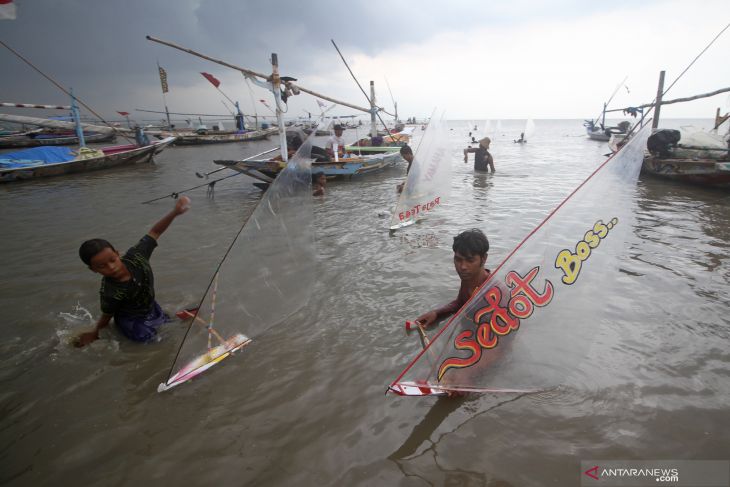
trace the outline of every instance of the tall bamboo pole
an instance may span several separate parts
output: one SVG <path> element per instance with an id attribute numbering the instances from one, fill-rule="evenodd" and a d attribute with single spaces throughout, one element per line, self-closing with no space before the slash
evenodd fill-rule
<path id="1" fill-rule="evenodd" d="M 654 110 L 655 111 L 654 116 L 652 123 L 652 129 L 657 129 L 659 122 L 662 99 L 664 86 L 665 72 L 663 69 L 660 74 L 656 98 L 656 104 Z"/>

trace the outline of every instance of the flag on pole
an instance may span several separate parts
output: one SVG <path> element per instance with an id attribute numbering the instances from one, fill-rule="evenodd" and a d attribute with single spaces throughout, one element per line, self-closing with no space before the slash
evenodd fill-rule
<path id="1" fill-rule="evenodd" d="M 204 77 L 212 84 L 217 88 L 220 86 L 220 81 L 212 75 L 208 73 L 202 72 L 201 71 L 201 75 Z"/>
<path id="2" fill-rule="evenodd" d="M 116 112 L 120 114 L 120 115 L 125 117 L 129 115 L 129 112 L 122 111 L 118 111 Z"/>
<path id="3" fill-rule="evenodd" d="M 320 108 L 325 108 L 326 106 L 326 104 L 320 100 L 318 99 L 315 100 Z"/>
<path id="4" fill-rule="evenodd" d="M 169 91 L 168 87 L 167 76 L 166 72 L 163 68 L 158 65 L 160 79 L 161 83 L 162 91 L 163 93 L 167 93 Z"/>
<path id="5" fill-rule="evenodd" d="M 0 20 L 11 20 L 16 19 L 16 6 L 13 0 L 0 0 Z"/>

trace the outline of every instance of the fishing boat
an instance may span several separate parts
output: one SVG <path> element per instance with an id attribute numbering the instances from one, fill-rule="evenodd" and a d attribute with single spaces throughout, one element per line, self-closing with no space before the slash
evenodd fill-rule
<path id="1" fill-rule="evenodd" d="M 592 140 L 607 142 L 611 139 L 612 135 L 620 135 L 625 136 L 628 132 L 631 126 L 630 122 L 626 121 L 621 122 L 615 126 L 605 126 L 605 112 L 601 122 L 597 123 L 592 120 L 586 120 L 584 124 L 587 136 Z"/>
<path id="2" fill-rule="evenodd" d="M 320 162 L 316 161 L 312 162 L 312 172 L 322 172 L 328 177 L 351 177 L 383 170 L 403 160 L 399 153 L 384 153 L 359 156 L 352 154 L 348 157 L 341 158 L 337 161 Z M 271 159 L 267 160 L 247 160 L 243 161 L 225 160 L 215 160 L 214 163 L 248 175 L 261 173 L 270 178 L 275 178 L 284 165 L 281 160 Z"/>
<path id="3" fill-rule="evenodd" d="M 371 154 L 394 153 L 399 152 L 401 147 L 409 143 L 414 131 L 414 127 L 406 127 L 395 133 L 379 135 L 372 137 L 361 138 L 352 144 L 344 146 L 347 152 L 354 153 L 359 155 L 364 154 Z"/>
<path id="4" fill-rule="evenodd" d="M 316 136 L 329 136 L 330 132 L 328 130 L 318 129 L 314 127 L 303 126 L 301 129 L 305 135 L 310 135 L 314 132 L 315 137 Z"/>
<path id="5" fill-rule="evenodd" d="M 72 133 L 55 133 L 43 131 L 35 131 L 27 134 L 21 135 L 0 136 L 0 148 L 34 147 L 43 146 L 54 146 L 75 145 L 79 145 L 79 137 Z M 84 136 L 86 143 L 93 143 L 106 142 L 114 140 L 115 136 L 114 132 L 105 133 L 85 132 Z"/>
<path id="6" fill-rule="evenodd" d="M 39 147 L 11 153 L 0 154 L 0 182 L 9 182 L 41 178 L 110 168 L 134 164 L 151 162 L 154 156 L 158 154 L 174 141 L 175 137 L 170 137 L 154 142 L 147 146 L 140 147 L 133 144 L 112 146 L 95 149 L 83 147 L 78 150 L 73 150 L 68 147 Z"/>
<path id="7" fill-rule="evenodd" d="M 266 129 L 241 132 L 227 133 L 214 133 L 209 132 L 204 134 L 192 133 L 176 133 L 175 145 L 198 145 L 213 144 L 228 143 L 252 141 L 265 139 L 278 132 L 278 127 L 272 127 Z"/>
<path id="8" fill-rule="evenodd" d="M 71 94 L 71 107 L 56 106 L 60 109 L 71 109 L 73 122 L 12 115 L 0 114 L 0 120 L 14 123 L 31 124 L 58 130 L 74 129 L 80 146 L 77 150 L 64 146 L 37 147 L 10 153 L 0 154 L 0 182 L 9 182 L 34 179 L 109 168 L 151 161 L 153 157 L 173 142 L 176 137 L 170 137 L 149 143 L 140 129 L 136 135 L 138 143 L 97 148 L 86 147 L 85 129 L 104 135 L 131 132 L 123 129 L 81 123 L 75 97 Z"/>
<path id="9" fill-rule="evenodd" d="M 619 91 L 625 84 L 627 77 L 625 77 L 622 82 L 618 84 L 610 98 L 603 105 L 600 116 L 595 119 L 585 120 L 583 125 L 586 129 L 586 133 L 589 139 L 599 141 L 608 142 L 613 134 L 627 134 L 631 127 L 631 123 L 627 121 L 623 121 L 614 126 L 606 126 L 606 113 L 613 110 L 608 110 L 608 106 Z"/>
<path id="10" fill-rule="evenodd" d="M 642 173 L 679 182 L 722 188 L 730 188 L 730 159 L 723 161 L 705 159 L 700 160 L 677 158 L 664 158 L 657 156 L 648 156 L 643 159 Z"/>
<path id="11" fill-rule="evenodd" d="M 78 114 L 74 99 L 71 106 L 0 102 L 0 107 L 54 110 L 67 110 L 71 112 L 71 117 L 55 117 L 51 119 L 0 114 L 2 120 L 22 125 L 35 125 L 42 127 L 34 130 L 3 134 L 0 133 L 0 148 L 76 145 L 80 144 L 80 131 L 85 142 L 105 142 L 112 141 L 118 132 L 108 127 L 103 127 L 99 130 L 95 130 L 91 127 L 81 123 L 77 120 Z"/>
<path id="12" fill-rule="evenodd" d="M 660 73 L 657 91 L 657 97 L 653 102 L 617 110 L 628 112 L 640 113 L 645 109 L 654 109 L 655 113 L 652 125 L 654 131 L 647 141 L 647 150 L 642 165 L 642 174 L 683 183 L 723 188 L 730 188 L 730 128 L 725 129 L 725 135 L 720 135 L 719 130 L 730 118 L 730 113 L 721 116 L 721 109 L 717 108 L 713 130 L 707 131 L 683 125 L 679 130 L 659 128 L 661 108 L 666 105 L 689 102 L 730 92 L 730 88 L 723 88 L 711 92 L 669 100 L 664 99 L 664 70 Z M 613 137 L 609 144 L 615 152 L 623 142 L 620 137 Z"/>
<path id="13" fill-rule="evenodd" d="M 684 128 L 680 130 L 659 129 L 650 136 L 647 145 L 649 154 L 645 156 L 642 167 L 642 173 L 650 175 L 685 183 L 724 188 L 730 187 L 730 148 L 726 139 L 714 133 Z"/>

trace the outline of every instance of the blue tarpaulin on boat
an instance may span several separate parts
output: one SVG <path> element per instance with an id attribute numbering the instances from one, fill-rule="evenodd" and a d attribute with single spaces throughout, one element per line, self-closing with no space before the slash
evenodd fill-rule
<path id="1" fill-rule="evenodd" d="M 23 167 L 71 161 L 76 157 L 72 152 L 72 149 L 68 147 L 38 147 L 10 153 L 0 154 L 0 167 L 6 168 Z"/>

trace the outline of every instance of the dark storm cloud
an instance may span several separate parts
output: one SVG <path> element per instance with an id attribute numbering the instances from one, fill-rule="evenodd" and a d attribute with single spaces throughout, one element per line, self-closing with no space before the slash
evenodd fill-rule
<path id="1" fill-rule="evenodd" d="M 459 0 L 448 2 L 396 2 L 381 0 L 350 2 L 327 0 L 308 2 L 295 1 L 173 0 L 17 0 L 18 20 L 0 22 L 0 37 L 64 86 L 73 86 L 77 95 L 107 114 L 140 106 L 160 105 L 159 83 L 155 63 L 157 59 L 168 72 L 171 87 L 190 87 L 201 83 L 199 71 L 222 73 L 225 69 L 144 39 L 149 34 L 235 64 L 262 72 L 270 71 L 269 57 L 272 51 L 279 54 L 283 74 L 291 74 L 305 81 L 307 74 L 342 73 L 344 68 L 329 40 L 334 38 L 348 59 L 360 53 L 374 55 L 407 43 L 419 43 L 444 30 L 459 30 L 513 22 L 519 19 L 514 11 L 496 9 L 475 1 Z M 67 103 L 66 97 L 5 49 L 0 49 L 0 97 L 4 101 L 40 103 Z M 521 17 L 550 14 L 550 9 L 536 5 L 529 5 Z"/>
<path id="2" fill-rule="evenodd" d="M 364 6 L 332 1 L 318 2 L 313 6 L 303 2 L 243 2 L 231 0 L 132 1 L 52 0 L 18 0 L 18 20 L 0 22 L 0 38 L 65 87 L 73 86 L 77 95 L 92 105 L 107 111 L 153 102 L 159 104 L 159 90 L 155 63 L 157 59 L 167 70 L 172 83 L 179 87 L 201 83 L 197 71 L 222 69 L 185 54 L 146 40 L 145 35 L 149 34 L 263 73 L 271 69 L 268 61 L 271 51 L 279 53 L 284 73 L 305 74 L 311 70 L 313 59 L 328 59 L 333 69 L 344 69 L 329 40 L 335 38 L 347 55 L 363 52 L 372 53 L 406 39 L 414 29 L 409 29 L 407 21 L 401 28 L 388 28 L 382 19 L 407 18 L 409 8 L 376 1 Z M 3 48 L 0 52 L 2 95 L 3 101 L 50 103 L 66 103 L 65 96 L 39 75 Z M 428 35 L 427 31 L 419 32 L 416 37 Z"/>

